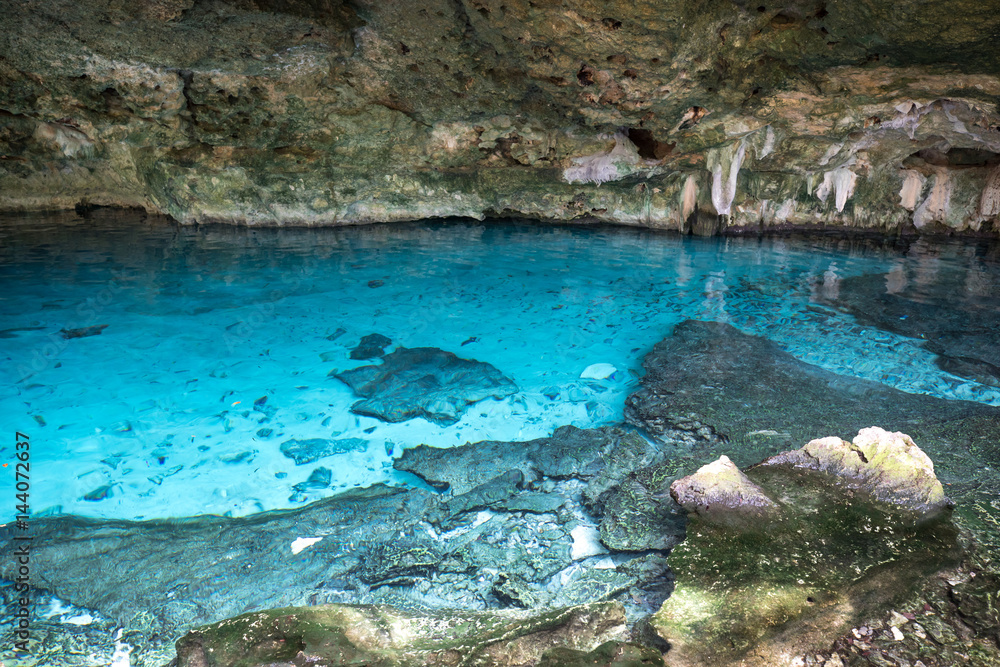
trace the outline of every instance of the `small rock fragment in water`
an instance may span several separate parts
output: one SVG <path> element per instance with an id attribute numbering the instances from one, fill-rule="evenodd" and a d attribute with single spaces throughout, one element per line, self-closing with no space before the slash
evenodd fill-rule
<path id="1" fill-rule="evenodd" d="M 597 363 L 591 365 L 584 369 L 580 376 L 581 379 L 591 379 L 600 380 L 610 378 L 617 370 L 616 366 L 606 363 Z"/>
<path id="2" fill-rule="evenodd" d="M 332 480 L 332 471 L 324 467 L 318 467 L 313 470 L 308 479 L 304 482 L 294 485 L 293 489 L 297 492 L 301 492 L 309 490 L 329 488 Z"/>
<path id="3" fill-rule="evenodd" d="M 351 451 L 361 451 L 367 448 L 367 440 L 352 438 L 333 440 L 321 438 L 314 438 L 303 440 L 291 439 L 282 443 L 280 447 L 282 454 L 294 460 L 297 466 L 312 462 L 324 457 Z"/>
<path id="4" fill-rule="evenodd" d="M 61 329 L 59 332 L 64 339 L 72 339 L 93 336 L 101 334 L 104 329 L 108 327 L 108 324 L 72 329 Z"/>
<path id="5" fill-rule="evenodd" d="M 392 342 L 390 338 L 376 333 L 364 336 L 356 347 L 350 353 L 350 359 L 362 360 L 375 358 L 384 356 L 385 350 Z"/>
<path id="6" fill-rule="evenodd" d="M 80 626 L 90 625 L 94 621 L 94 617 L 88 613 L 77 615 L 69 618 L 63 619 L 64 623 Z"/>
<path id="7" fill-rule="evenodd" d="M 601 543 L 599 530 L 596 527 L 580 525 L 570 531 L 572 539 L 571 557 L 574 561 L 608 552 Z"/>
<path id="8" fill-rule="evenodd" d="M 384 281 L 383 280 L 375 279 L 376 280 L 371 280 L 367 283 L 369 288 L 375 288 L 380 287 L 384 285 Z"/>
<path id="9" fill-rule="evenodd" d="M 94 502 L 102 500 L 112 496 L 112 485 L 103 485 L 84 495 L 84 500 Z"/>
<path id="10" fill-rule="evenodd" d="M 345 329 L 338 327 L 332 334 L 326 336 L 326 340 L 331 341 L 335 340 L 347 332 Z"/>
<path id="11" fill-rule="evenodd" d="M 322 540 L 322 537 L 312 537 L 308 538 L 304 537 L 297 537 L 291 544 L 291 551 L 293 555 L 297 555 L 306 548 Z"/>

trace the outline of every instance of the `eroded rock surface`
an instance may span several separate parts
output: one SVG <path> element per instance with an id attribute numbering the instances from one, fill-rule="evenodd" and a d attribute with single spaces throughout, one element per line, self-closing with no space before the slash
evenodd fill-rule
<path id="1" fill-rule="evenodd" d="M 929 576 L 958 564 L 961 553 L 957 531 L 947 513 L 942 513 L 943 497 L 932 467 L 922 465 L 927 458 L 906 435 L 866 428 L 852 445 L 833 438 L 814 440 L 800 450 L 781 454 L 742 473 L 724 460 L 709 465 L 673 485 L 679 500 L 695 499 L 688 539 L 674 550 L 669 559 L 678 576 L 674 593 L 651 619 L 652 626 L 670 643 L 669 664 L 678 666 L 793 665 L 796 657 L 827 646 L 867 615 L 880 614 L 905 598 Z M 756 511 L 766 499 L 768 512 L 767 520 L 747 521 L 747 510 Z M 849 460 L 862 448 L 873 454 L 871 461 L 859 467 Z M 720 488 L 714 498 L 697 490 Z M 752 489 L 749 501 L 742 495 Z"/>
<path id="2" fill-rule="evenodd" d="M 855 433 L 876 423 L 887 430 L 909 433 L 939 464 L 946 463 L 947 482 L 957 482 L 948 469 L 969 452 L 989 452 L 1000 439 L 1000 409 L 986 405 L 906 393 L 875 382 L 839 375 L 798 360 L 768 339 L 744 334 L 728 324 L 687 320 L 681 323 L 645 357 L 642 388 L 626 400 L 625 419 L 657 437 L 686 441 L 694 451 L 728 453 L 738 465 L 747 466 L 826 432 Z"/>
<path id="3" fill-rule="evenodd" d="M 622 608 L 610 602 L 543 613 L 507 612 L 476 613 L 460 612 L 408 612 L 381 606 L 332 605 L 256 612 L 193 630 L 177 642 L 178 667 L 270 667 L 275 665 L 362 664 L 374 667 L 415 667 L 428 665 L 473 664 L 488 667 L 510 667 L 526 665 L 585 665 L 586 654 L 608 643 L 639 656 L 660 657 L 625 643 L 629 635 Z M 549 653 L 558 647 L 558 663 Z"/>
<path id="4" fill-rule="evenodd" d="M 375 417 L 388 422 L 399 422 L 418 417 L 444 425 L 456 422 L 468 406 L 486 398 L 501 399 L 517 392 L 516 384 L 490 364 L 462 358 L 437 348 L 424 347 L 420 348 L 398 348 L 393 352 L 382 357 L 382 364 L 365 366 L 337 374 L 336 377 L 347 384 L 364 399 L 352 405 L 351 410 L 358 414 Z"/>
<path id="5" fill-rule="evenodd" d="M 134 2 L 4 0 L 5 29 L 0 40 L 0 210 L 24 210 L 95 205 L 138 206 L 188 222 L 335 224 L 451 216 L 512 214 L 560 220 L 593 219 L 706 234 L 788 227 L 840 226 L 995 233 L 1000 204 L 1000 117 L 994 105 L 1000 90 L 1000 62 L 992 45 L 1000 18 L 975 0 L 942 0 L 901 11 L 887 3 L 799 1 L 777 5 L 660 0 L 573 4 L 483 0 L 396 2 L 276 2 L 272 0 L 146 0 Z"/>
<path id="6" fill-rule="evenodd" d="M 933 462 L 906 434 L 888 432 L 876 426 L 861 430 L 851 443 L 834 437 L 813 440 L 797 450 L 776 455 L 763 462 L 761 466 L 791 466 L 795 468 L 819 471 L 836 477 L 844 487 L 858 489 L 876 499 L 922 514 L 933 513 L 950 505 L 950 501 L 945 497 L 943 487 L 935 475 Z"/>
<path id="7" fill-rule="evenodd" d="M 40 573 L 32 582 L 63 600 L 126 625 L 141 626 L 162 637 L 254 609 L 334 603 L 389 604 L 401 608 L 481 610 L 507 608 L 551 609 L 610 600 L 621 600 L 630 619 L 655 610 L 669 594 L 673 579 L 664 556 L 683 535 L 683 517 L 668 496 L 641 507 L 647 542 L 629 545 L 601 542 L 606 522 L 624 523 L 640 510 L 613 496 L 645 469 L 662 469 L 669 450 L 620 427 L 588 431 L 565 426 L 549 438 L 526 442 L 484 442 L 451 449 L 419 448 L 405 452 L 398 466 L 421 475 L 447 493 L 377 486 L 324 499 L 295 510 L 270 512 L 242 518 L 206 516 L 179 520 L 107 521 L 65 516 L 33 519 L 32 562 Z M 322 475 L 328 485 L 329 469 L 317 468 L 314 477 Z M 2 538 L 9 539 L 14 527 L 8 526 Z"/>
<path id="8" fill-rule="evenodd" d="M 670 492 L 675 501 L 689 513 L 698 515 L 706 522 L 719 521 L 727 524 L 747 527 L 762 519 L 771 519 L 780 514 L 779 505 L 737 468 L 727 456 L 723 455 L 716 461 L 701 467 L 694 474 L 673 482 L 670 487 Z"/>

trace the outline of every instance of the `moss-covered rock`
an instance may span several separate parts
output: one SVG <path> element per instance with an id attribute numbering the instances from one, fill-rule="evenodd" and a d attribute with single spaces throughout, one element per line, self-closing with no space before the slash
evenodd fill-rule
<path id="1" fill-rule="evenodd" d="M 913 462 L 927 457 L 902 435 L 879 439 L 870 430 L 858 439 L 873 455 L 867 471 L 881 470 L 880 484 L 859 485 L 835 462 L 824 468 L 804 465 L 794 454 L 810 451 L 807 447 L 748 470 L 745 480 L 726 469 L 716 476 L 737 480 L 739 488 L 756 488 L 755 498 L 771 498 L 768 515 L 753 523 L 745 521 L 745 508 L 729 494 L 721 494 L 716 508 L 699 505 L 690 517 L 688 539 L 673 550 L 669 560 L 677 576 L 675 591 L 651 620 L 653 627 L 672 645 L 668 657 L 670 665 L 787 665 L 796 657 L 825 648 L 863 618 L 889 609 L 893 603 L 905 599 L 932 574 L 956 565 L 962 552 L 957 531 L 941 503 L 915 502 L 907 487 L 894 484 L 904 478 L 923 490 L 937 481 L 931 468 L 920 468 L 921 477 L 899 474 L 900 462 L 891 456 L 878 456 L 879 446 L 896 452 L 905 444 L 904 457 Z M 713 472 L 704 469 L 676 484 L 679 493 L 696 486 Z M 743 521 L 725 521 L 727 515 Z"/>
<path id="2" fill-rule="evenodd" d="M 777 455 L 763 462 L 762 466 L 788 466 L 822 472 L 838 478 L 838 482 L 847 488 L 856 488 L 877 499 L 923 515 L 936 512 L 949 505 L 950 501 L 945 497 L 943 487 L 935 475 L 933 462 L 906 434 L 889 432 L 877 427 L 862 429 L 851 443 L 835 437 L 824 438 L 811 441 L 798 450 Z"/>
<path id="3" fill-rule="evenodd" d="M 431 665 L 457 665 L 506 666 L 537 664 L 548 653 L 545 664 L 587 664 L 569 661 L 571 657 L 587 653 L 609 642 L 622 643 L 628 636 L 622 608 L 612 603 L 602 603 L 535 614 L 524 612 L 469 613 L 456 611 L 412 613 L 381 606 L 338 605 L 281 609 L 251 613 L 192 630 L 177 642 L 178 667 L 248 667 L 364 664 L 373 667 L 401 667 Z M 550 653 L 557 646 L 563 653 Z"/>

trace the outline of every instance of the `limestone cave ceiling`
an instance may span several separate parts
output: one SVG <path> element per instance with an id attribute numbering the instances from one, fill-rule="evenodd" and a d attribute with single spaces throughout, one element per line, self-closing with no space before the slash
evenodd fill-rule
<path id="1" fill-rule="evenodd" d="M 997 234 L 1000 205 L 1000 52 L 993 46 L 1000 32 L 1000 2 L 965 0 L 752 2 L 544 0 L 355 0 L 4 0 L 0 46 L 0 210 L 19 211 L 94 205 L 137 206 L 184 221 L 323 224 L 445 216 L 513 214 L 550 219 L 584 218 L 705 233 L 778 227 L 834 226 Z"/>

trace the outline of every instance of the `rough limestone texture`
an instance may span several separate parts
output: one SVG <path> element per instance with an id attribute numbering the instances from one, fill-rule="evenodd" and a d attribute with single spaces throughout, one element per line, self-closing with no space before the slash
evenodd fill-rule
<path id="1" fill-rule="evenodd" d="M 780 499 L 780 506 L 765 522 L 724 521 L 725 514 L 745 520 L 745 509 L 729 494 L 719 493 L 719 505 L 700 506 L 691 514 L 687 540 L 675 548 L 668 559 L 677 576 L 674 593 L 651 619 L 651 626 L 672 645 L 666 659 L 672 667 L 712 666 L 781 667 L 804 664 L 801 656 L 815 656 L 866 617 L 884 614 L 933 575 L 957 564 L 962 552 L 949 512 L 935 511 L 914 515 L 912 495 L 892 484 L 855 489 L 843 483 L 844 477 L 820 472 L 818 467 L 764 464 L 747 470 L 745 480 L 733 474 L 729 464 L 715 462 L 676 484 L 681 500 L 683 492 L 713 476 L 713 469 L 722 483 L 735 478 L 741 488 L 751 484 L 764 497 Z M 883 468 L 880 480 L 891 480 L 899 459 L 877 449 L 896 450 L 895 442 L 905 443 L 911 461 L 924 455 L 904 435 L 875 433 L 876 429 L 861 433 L 858 446 L 874 453 L 870 469 Z M 930 466 L 911 479 L 924 489 L 937 482 Z M 814 441 L 798 452 L 789 452 L 789 461 L 811 446 L 829 446 L 831 439 Z M 832 462 L 828 468 L 841 470 Z"/>
<path id="2" fill-rule="evenodd" d="M 375 417 L 387 422 L 399 422 L 419 417 L 444 425 L 456 422 L 469 405 L 487 398 L 501 399 L 517 392 L 516 384 L 490 364 L 458 357 L 452 353 L 430 347 L 416 348 L 398 348 L 393 352 L 382 357 L 382 364 L 364 366 L 340 373 L 335 376 L 350 386 L 353 391 L 364 398 L 352 405 L 351 411 L 357 414 Z"/>
<path id="3" fill-rule="evenodd" d="M 372 667 L 414 667 L 428 665 L 477 665 L 485 667 L 536 665 L 552 648 L 586 653 L 608 642 L 621 643 L 629 637 L 622 607 L 607 602 L 533 615 L 527 612 L 406 612 L 383 606 L 339 605 L 277 609 L 247 614 L 192 630 L 177 642 L 177 667 L 260 667 L 322 665 L 368 665 Z"/>
<path id="4" fill-rule="evenodd" d="M 722 455 L 719 459 L 698 469 L 694 474 L 675 481 L 670 485 L 670 494 L 677 503 L 689 513 L 698 515 L 707 522 L 722 522 L 733 527 L 752 527 L 758 521 L 777 517 L 780 513 L 779 505 L 754 483 L 726 456 Z"/>
<path id="5" fill-rule="evenodd" d="M 875 230 L 996 234 L 1000 202 L 1000 59 L 994 46 L 1000 15 L 977 0 L 943 0 L 908 4 L 795 0 L 778 4 L 684 0 L 541 2 L 525 0 L 136 0 L 2 0 L 4 27 L 0 37 L 0 210 L 17 211 L 109 205 L 140 207 L 188 222 L 220 221 L 253 224 L 336 224 L 449 216 L 523 216 L 561 220 L 598 220 L 705 234 L 838 226 Z"/>
<path id="6" fill-rule="evenodd" d="M 32 523 L 33 606 L 49 609 L 52 597 L 75 607 L 65 618 L 88 613 L 101 622 L 79 627 L 54 621 L 37 627 L 47 639 L 34 664 L 55 667 L 83 664 L 76 658 L 99 650 L 109 665 L 115 627 L 126 627 L 134 667 L 161 665 L 162 646 L 196 625 L 216 622 L 252 610 L 337 603 L 390 605 L 402 609 L 479 611 L 521 607 L 535 613 L 614 599 L 630 622 L 657 609 L 671 592 L 673 579 L 666 562 L 667 550 L 683 537 L 683 515 L 667 494 L 650 504 L 645 496 L 632 506 L 618 488 L 648 468 L 659 470 L 669 452 L 626 428 L 579 429 L 568 425 L 547 438 L 526 442 L 483 442 L 443 450 L 424 446 L 406 451 L 396 464 L 436 485 L 443 493 L 378 485 L 319 500 L 297 509 L 267 512 L 239 518 L 212 516 L 144 521 L 99 520 L 70 516 L 39 517 Z M 601 544 L 601 530 L 615 515 L 621 524 L 640 514 L 646 524 L 636 542 L 619 547 Z M 13 611 L 17 596 L 12 589 L 17 563 L 0 563 L 0 601 Z M 320 439 L 288 453 L 309 456 L 332 442 Z M 0 544 L 10 546 L 15 530 L 13 524 L 0 529 Z"/>
<path id="7" fill-rule="evenodd" d="M 798 450 L 782 453 L 762 462 L 761 466 L 790 466 L 823 472 L 841 479 L 850 487 L 857 488 L 877 499 L 922 514 L 932 513 L 949 506 L 950 502 L 945 496 L 942 484 L 935 475 L 933 462 L 906 434 L 889 432 L 876 426 L 861 430 L 851 443 L 836 437 L 828 437 L 811 441 Z"/>
<path id="8" fill-rule="evenodd" d="M 692 451 L 715 455 L 728 454 L 739 466 L 747 466 L 813 439 L 817 433 L 855 433 L 876 423 L 887 430 L 909 433 L 935 460 L 943 480 L 958 487 L 967 485 L 978 464 L 970 463 L 968 453 L 993 452 L 1000 441 L 1000 408 L 973 402 L 943 399 L 900 391 L 872 381 L 839 375 L 795 358 L 770 339 L 742 333 L 729 324 L 689 320 L 676 325 L 670 335 L 656 345 L 643 361 L 645 373 L 640 389 L 626 399 L 625 420 L 666 442 L 684 441 Z"/>

